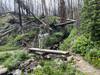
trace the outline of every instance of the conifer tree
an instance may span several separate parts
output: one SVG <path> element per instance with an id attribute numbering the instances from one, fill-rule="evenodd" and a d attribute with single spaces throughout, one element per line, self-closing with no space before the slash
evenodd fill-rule
<path id="1" fill-rule="evenodd" d="M 90 0 L 91 12 L 92 10 L 91 14 L 90 18 L 91 16 L 91 23 L 92 21 L 91 26 L 91 32 L 92 40 L 96 41 L 100 41 L 100 0 Z"/>
<path id="2" fill-rule="evenodd" d="M 81 23 L 81 27 L 83 30 L 83 32 L 88 33 L 92 34 L 91 35 L 91 39 L 95 41 L 99 41 L 100 39 L 100 1 L 98 0 L 84 0 L 84 6 L 82 12 Z"/>

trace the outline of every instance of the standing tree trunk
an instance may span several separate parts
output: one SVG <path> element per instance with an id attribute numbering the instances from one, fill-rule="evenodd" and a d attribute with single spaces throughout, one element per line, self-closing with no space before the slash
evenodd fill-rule
<path id="1" fill-rule="evenodd" d="M 66 21 L 66 10 L 65 1 L 64 0 L 60 0 L 60 8 L 59 9 L 60 21 L 62 23 Z"/>
<path id="2" fill-rule="evenodd" d="M 18 4 L 19 16 L 19 22 L 21 29 L 23 29 L 22 22 L 22 18 L 21 9 L 20 0 L 18 0 Z"/>
<path id="3" fill-rule="evenodd" d="M 44 14 L 46 14 L 47 17 L 48 13 L 46 5 L 46 1 L 45 0 L 41 0 L 42 2 L 42 7 Z"/>

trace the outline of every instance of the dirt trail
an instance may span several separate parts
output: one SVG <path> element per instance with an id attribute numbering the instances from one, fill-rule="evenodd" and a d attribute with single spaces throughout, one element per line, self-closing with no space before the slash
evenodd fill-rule
<path id="1" fill-rule="evenodd" d="M 76 65 L 75 63 L 76 69 L 77 69 L 87 75 L 100 75 L 100 69 L 97 69 L 95 68 L 87 62 L 80 56 L 79 55 L 75 55 L 74 58 Z"/>

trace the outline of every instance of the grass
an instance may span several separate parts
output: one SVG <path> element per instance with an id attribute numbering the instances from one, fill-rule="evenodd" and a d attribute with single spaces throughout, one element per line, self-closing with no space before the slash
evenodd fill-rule
<path id="1" fill-rule="evenodd" d="M 40 66 L 42 67 L 38 67 L 31 73 L 28 75 L 34 75 L 32 74 L 37 75 L 84 75 L 84 74 L 77 70 L 72 66 L 74 64 L 70 62 L 68 63 L 67 61 L 67 63 L 60 60 L 48 60 L 50 61 L 46 60 L 42 60 L 44 61 L 41 61 Z"/>
<path id="2" fill-rule="evenodd" d="M 28 54 L 27 53 L 27 52 L 21 50 L 17 50 L 15 51 L 9 52 L 11 51 L 5 52 L 0 52 L 0 64 L 3 65 L 9 69 L 9 70 L 15 67 L 17 68 L 18 63 L 25 60 L 29 58 Z"/>
<path id="3" fill-rule="evenodd" d="M 62 50 L 66 50 L 64 51 L 68 50 L 70 50 L 68 49 L 72 47 L 74 42 L 77 37 L 77 28 L 73 28 L 69 36 L 67 36 L 69 37 L 65 39 L 63 43 L 60 44 L 59 49 Z"/>
<path id="4" fill-rule="evenodd" d="M 12 52 L 0 52 L 0 64 L 1 64 L 8 58 L 12 55 Z"/>
<path id="5" fill-rule="evenodd" d="M 66 38 L 62 44 L 60 46 L 60 50 L 70 50 L 77 54 L 79 54 L 84 57 L 86 61 L 87 61 L 95 67 L 100 69 L 100 62 L 99 64 L 100 60 L 100 42 L 96 42 L 98 43 L 92 41 L 89 33 L 81 34 L 82 35 L 77 35 L 77 29 L 73 29 L 70 34 L 68 38 Z"/>
<path id="6" fill-rule="evenodd" d="M 0 27 L 4 26 L 9 23 L 7 23 L 7 22 L 10 17 L 11 19 L 11 15 L 8 15 L 4 16 L 0 16 Z"/>
<path id="7" fill-rule="evenodd" d="M 0 52 L 3 51 L 10 51 L 19 49 L 20 48 L 15 46 L 3 45 L 5 46 L 0 46 Z"/>

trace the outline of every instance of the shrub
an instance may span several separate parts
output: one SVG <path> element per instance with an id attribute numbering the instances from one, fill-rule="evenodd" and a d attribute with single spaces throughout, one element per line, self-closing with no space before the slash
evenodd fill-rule
<path id="1" fill-rule="evenodd" d="M 86 55 L 85 53 L 85 58 L 88 62 L 89 60 L 89 63 L 93 64 L 95 67 L 100 69 L 100 50 L 99 50 L 95 48 L 91 49 Z"/>
<path id="2" fill-rule="evenodd" d="M 98 43 L 91 41 L 91 38 L 89 38 L 89 35 L 85 34 L 86 35 L 82 35 L 77 38 L 73 46 L 73 51 L 78 54 L 81 54 L 83 57 L 84 55 L 84 57 L 89 63 L 93 64 L 96 68 L 100 68 L 100 63 L 99 65 L 100 59 L 100 48 L 98 47 Z"/>
<path id="3" fill-rule="evenodd" d="M 90 40 L 89 36 L 86 34 L 87 35 L 82 35 L 78 37 L 77 38 L 75 41 L 75 42 L 73 46 L 73 51 L 76 53 L 80 54 L 84 56 L 84 54 L 88 52 L 89 50 L 90 52 L 90 48 L 91 50 L 94 46 L 94 43 Z"/>
<path id="4" fill-rule="evenodd" d="M 47 38 L 45 45 L 48 46 L 52 45 L 58 42 L 62 39 L 63 35 L 63 33 L 61 32 L 57 32 L 53 33 L 50 37 Z"/>
<path id="5" fill-rule="evenodd" d="M 84 0 L 84 6 L 82 10 L 82 12 L 81 16 L 82 14 L 81 19 L 81 28 L 82 30 L 81 31 L 89 33 L 91 33 L 91 39 L 94 41 L 100 41 L 100 36 L 99 38 L 100 34 L 100 16 L 99 12 L 100 14 L 99 6 L 100 8 L 99 0 Z"/>
<path id="6" fill-rule="evenodd" d="M 38 68 L 36 69 L 35 69 L 34 73 L 33 71 L 34 75 L 43 75 L 44 73 L 42 68 Z M 31 75 L 33 75 L 32 73 Z"/>
<path id="7" fill-rule="evenodd" d="M 55 23 L 59 18 L 60 17 L 54 16 L 50 16 L 48 17 L 49 23 L 50 24 Z"/>
<path id="8" fill-rule="evenodd" d="M 7 39 L 7 40 L 5 44 L 0 46 L 0 51 L 7 51 L 16 50 L 20 48 L 20 47 L 15 45 L 14 37 L 12 35 L 5 38 Z"/>
<path id="9" fill-rule="evenodd" d="M 20 62 L 23 61 L 29 58 L 27 53 L 22 51 L 14 51 L 14 53 L 2 64 L 9 69 L 11 69 L 17 65 L 19 61 Z M 17 67 L 16 66 L 16 68 L 17 68 Z"/>
<path id="10" fill-rule="evenodd" d="M 34 72 L 35 74 L 33 75 L 77 75 L 75 74 L 80 75 L 84 75 L 84 74 L 78 71 L 73 67 L 72 68 L 72 64 L 71 63 L 67 63 L 63 62 L 59 64 L 57 63 L 61 61 L 44 61 L 44 66 L 42 63 L 41 67 L 42 66 L 41 68 L 37 68 Z"/>
<path id="11" fill-rule="evenodd" d="M 18 46 L 11 46 L 7 44 L 8 45 L 0 46 L 0 51 L 8 51 L 20 49 L 19 48 Z"/>
<path id="12" fill-rule="evenodd" d="M 60 43 L 60 48 L 59 46 L 60 50 L 69 50 L 67 49 L 71 48 L 72 44 L 73 45 L 75 38 L 76 40 L 77 34 L 77 28 L 73 28 L 69 36 L 68 35 L 68 39 L 67 37 L 61 45 Z"/>
<path id="13" fill-rule="evenodd" d="M 6 52 L 1 52 L 0 55 L 0 64 L 1 64 L 8 58 L 12 55 L 12 53 Z"/>
<path id="14" fill-rule="evenodd" d="M 18 41 L 23 39 L 25 35 L 26 34 L 21 34 L 23 35 L 17 35 L 15 39 L 15 41 Z"/>

